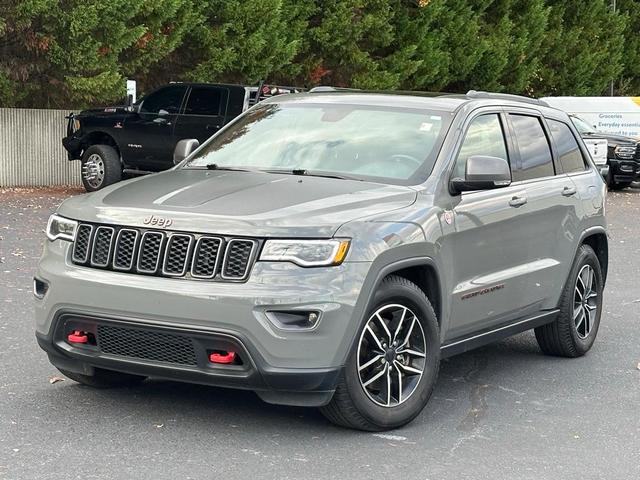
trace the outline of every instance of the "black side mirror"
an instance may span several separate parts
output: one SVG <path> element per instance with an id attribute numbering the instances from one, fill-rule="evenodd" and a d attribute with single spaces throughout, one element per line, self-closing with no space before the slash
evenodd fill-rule
<path id="1" fill-rule="evenodd" d="M 196 139 L 185 139 L 178 141 L 174 150 L 173 159 L 173 163 L 176 165 L 180 163 L 199 147 L 199 141 Z"/>
<path id="2" fill-rule="evenodd" d="M 484 156 L 479 155 L 469 157 L 466 163 L 465 178 L 452 178 L 451 183 L 452 189 L 456 192 L 491 189 L 505 187 L 511 185 L 511 173 L 508 161 L 500 157 Z"/>

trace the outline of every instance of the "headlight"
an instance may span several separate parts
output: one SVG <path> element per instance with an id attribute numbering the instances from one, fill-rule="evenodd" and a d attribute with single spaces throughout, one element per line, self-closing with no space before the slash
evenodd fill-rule
<path id="1" fill-rule="evenodd" d="M 46 233 L 48 240 L 54 241 L 60 239 L 68 241 L 74 241 L 75 237 L 76 229 L 78 223 L 74 221 L 54 214 L 50 216 L 47 226 Z"/>
<path id="2" fill-rule="evenodd" d="M 635 155 L 637 146 L 617 146 L 614 151 L 616 155 L 620 158 L 627 159 L 633 159 Z"/>
<path id="3" fill-rule="evenodd" d="M 350 244 L 350 240 L 267 240 L 260 256 L 260 260 L 271 261 L 289 261 L 304 267 L 323 266 L 337 265 L 341 264 L 346 256 Z"/>

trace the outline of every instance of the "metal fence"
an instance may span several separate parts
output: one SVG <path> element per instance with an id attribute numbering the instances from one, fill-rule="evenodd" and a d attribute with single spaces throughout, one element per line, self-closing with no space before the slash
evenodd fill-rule
<path id="1" fill-rule="evenodd" d="M 65 134 L 66 124 L 65 116 L 70 111 L 38 109 L 14 109 L 0 108 L 0 187 L 80 185 L 80 162 L 67 160 L 66 152 L 62 146 L 61 140 Z"/>

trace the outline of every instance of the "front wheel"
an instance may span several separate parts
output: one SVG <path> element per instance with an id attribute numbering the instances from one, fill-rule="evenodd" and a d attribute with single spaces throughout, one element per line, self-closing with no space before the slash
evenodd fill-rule
<path id="1" fill-rule="evenodd" d="M 122 176 L 122 168 L 119 155 L 114 147 L 107 145 L 93 145 L 85 150 L 82 159 L 82 182 L 87 192 L 91 192 L 96 191 L 121 180 Z"/>
<path id="2" fill-rule="evenodd" d="M 434 310 L 424 293 L 417 285 L 402 277 L 392 275 L 385 278 L 376 292 L 366 317 L 366 321 L 361 327 L 346 364 L 340 381 L 331 402 L 320 410 L 330 421 L 341 426 L 369 431 L 381 431 L 399 427 L 413 420 L 422 410 L 430 398 L 438 372 L 440 355 L 439 328 Z"/>

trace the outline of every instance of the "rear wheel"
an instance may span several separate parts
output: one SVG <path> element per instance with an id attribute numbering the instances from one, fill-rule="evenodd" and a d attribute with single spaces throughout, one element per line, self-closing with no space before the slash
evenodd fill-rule
<path id="1" fill-rule="evenodd" d="M 593 249 L 587 245 L 582 245 L 579 251 L 560 302 L 560 312 L 557 319 L 552 323 L 536 328 L 535 333 L 539 346 L 544 353 L 551 355 L 570 357 L 576 357 L 584 355 L 592 346 L 595 340 L 599 326 L 602 308 L 603 277 L 599 261 Z"/>
<path id="2" fill-rule="evenodd" d="M 82 159 L 82 181 L 86 191 L 90 192 L 98 190 L 121 180 L 122 176 L 122 168 L 119 155 L 114 147 L 107 145 L 93 145 L 85 150 Z"/>
<path id="3" fill-rule="evenodd" d="M 361 328 L 333 398 L 321 411 L 329 420 L 341 426 L 369 431 L 380 431 L 399 427 L 411 421 L 421 412 L 430 397 L 437 376 L 440 355 L 439 332 L 436 316 L 428 299 L 419 287 L 402 277 L 390 276 L 383 280 L 368 311 L 367 320 Z"/>
<path id="4" fill-rule="evenodd" d="M 86 375 L 61 369 L 57 369 L 67 377 L 75 381 L 84 385 L 96 388 L 108 388 L 130 386 L 135 385 L 145 380 L 147 377 L 96 368 L 95 367 L 93 375 Z"/>

